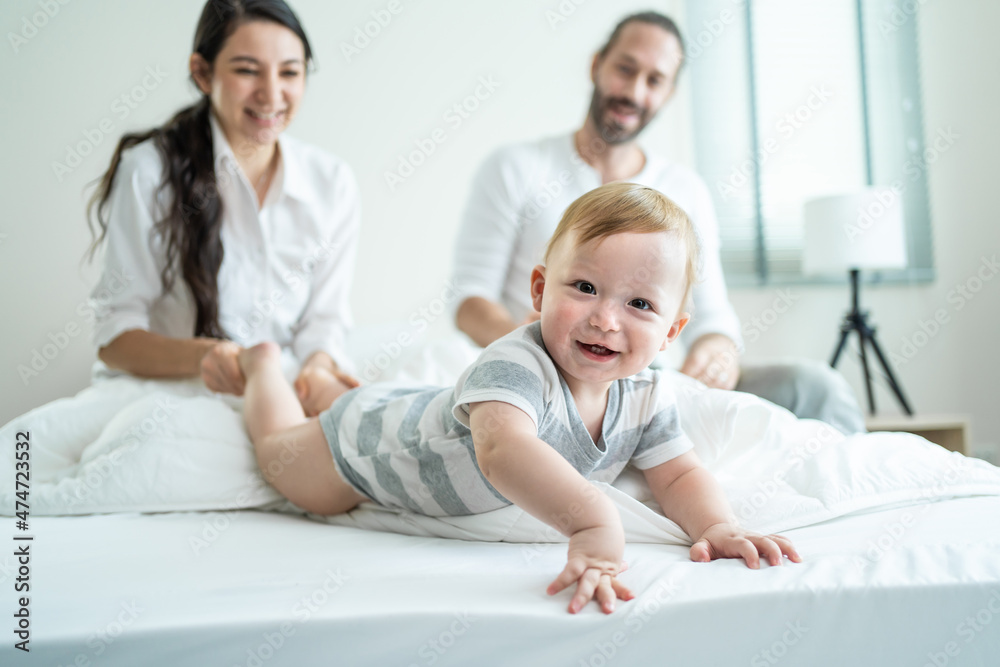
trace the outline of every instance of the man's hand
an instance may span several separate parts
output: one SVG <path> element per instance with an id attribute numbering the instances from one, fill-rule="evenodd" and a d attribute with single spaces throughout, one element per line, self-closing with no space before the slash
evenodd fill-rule
<path id="1" fill-rule="evenodd" d="M 295 381 L 293 385 L 300 402 L 307 417 L 315 417 L 330 407 L 334 401 L 349 390 L 360 385 L 359 381 L 351 375 L 318 365 L 304 367 Z"/>
<path id="2" fill-rule="evenodd" d="M 696 340 L 690 349 L 680 372 L 699 380 L 709 387 L 730 390 L 735 387 L 739 379 L 739 350 L 732 340 L 721 334 L 706 334 Z"/>
<path id="3" fill-rule="evenodd" d="M 201 376 L 207 388 L 213 392 L 233 394 L 240 397 L 243 393 L 245 386 L 245 378 L 239 366 L 237 357 L 243 348 L 234 342 L 228 341 L 219 341 L 206 352 L 200 361 Z"/>
<path id="4" fill-rule="evenodd" d="M 759 569 L 759 557 L 764 556 L 772 566 L 781 564 L 783 554 L 793 562 L 801 562 L 801 558 L 789 540 L 779 535 L 764 536 L 747 531 L 733 523 L 720 523 L 708 527 L 690 549 L 690 559 L 697 562 L 706 562 L 720 558 L 743 558 L 748 566 L 753 569 Z"/>
<path id="5" fill-rule="evenodd" d="M 568 607 L 570 613 L 577 613 L 592 599 L 596 599 L 605 614 L 613 613 L 616 599 L 631 600 L 634 594 L 615 577 L 626 568 L 621 559 L 624 549 L 624 535 L 621 527 L 596 526 L 578 531 L 570 537 L 567 564 L 563 570 L 547 589 L 548 595 L 553 595 L 577 582 L 576 591 Z"/>

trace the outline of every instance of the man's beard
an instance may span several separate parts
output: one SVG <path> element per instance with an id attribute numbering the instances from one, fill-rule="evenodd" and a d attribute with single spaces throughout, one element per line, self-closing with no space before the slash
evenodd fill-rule
<path id="1" fill-rule="evenodd" d="M 592 98 L 589 113 L 601 137 L 607 144 L 614 145 L 625 143 L 635 138 L 652 119 L 647 109 L 636 106 L 624 98 L 609 98 L 602 95 L 595 86 Z M 634 129 L 630 131 L 613 120 L 605 120 L 612 105 L 626 111 L 638 111 L 638 123 Z"/>

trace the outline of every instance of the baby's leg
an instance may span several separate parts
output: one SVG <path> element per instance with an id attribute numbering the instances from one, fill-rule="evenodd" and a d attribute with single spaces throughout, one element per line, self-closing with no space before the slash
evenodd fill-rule
<path id="1" fill-rule="evenodd" d="M 294 504 L 313 513 L 329 515 L 347 512 L 366 499 L 341 479 L 335 467 L 328 443 L 317 420 L 307 420 L 296 395 L 283 376 L 280 365 L 280 349 L 275 343 L 263 343 L 240 352 L 239 363 L 246 379 L 244 406 L 244 416 L 259 466 L 266 480 Z"/>

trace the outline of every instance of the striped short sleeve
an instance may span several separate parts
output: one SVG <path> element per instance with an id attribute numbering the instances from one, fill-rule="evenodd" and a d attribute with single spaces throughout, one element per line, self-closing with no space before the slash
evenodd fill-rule
<path id="1" fill-rule="evenodd" d="M 662 373 L 656 372 L 656 389 L 650 397 L 648 417 L 644 421 L 646 425 L 630 462 L 639 469 L 648 469 L 666 462 L 692 449 L 693 444 L 682 429 L 675 395 L 669 385 L 669 381 Z"/>
<path id="2" fill-rule="evenodd" d="M 463 424 L 469 427 L 469 405 L 473 403 L 495 401 L 507 403 L 524 411 L 532 420 L 537 428 L 545 410 L 547 386 L 558 385 L 558 376 L 553 363 L 542 347 L 532 341 L 534 327 L 529 327 L 515 332 L 497 341 L 486 349 L 477 361 L 458 379 L 455 392 L 456 400 L 453 412 L 455 418 Z"/>

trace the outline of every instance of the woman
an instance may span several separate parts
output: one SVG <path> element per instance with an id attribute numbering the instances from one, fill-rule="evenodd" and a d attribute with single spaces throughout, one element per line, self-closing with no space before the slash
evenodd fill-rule
<path id="1" fill-rule="evenodd" d="M 241 396 L 245 382 L 235 358 L 244 346 L 270 340 L 283 347 L 285 365 L 307 414 L 317 414 L 358 381 L 345 372 L 344 337 L 349 324 L 348 295 L 360 216 L 358 187 L 348 165 L 319 149 L 281 135 L 299 109 L 312 56 L 309 42 L 294 12 L 281 0 L 209 0 L 200 16 L 190 62 L 191 77 L 201 94 L 198 102 L 177 112 L 164 126 L 122 138 L 91 202 L 90 212 L 99 231 L 92 251 L 105 244 L 103 273 L 90 298 L 95 311 L 94 336 L 99 358 L 93 386 L 72 399 L 56 401 L 12 421 L 3 431 L 36 429 L 33 457 L 37 481 L 45 481 L 80 460 L 81 453 L 113 419 L 118 423 L 133 402 L 163 388 L 182 397 L 205 394 L 200 383 L 162 381 L 201 378 L 210 391 Z M 217 409 L 232 412 L 221 400 Z M 183 407 L 172 417 L 182 420 Z"/>
<path id="2" fill-rule="evenodd" d="M 209 1 L 202 12 L 190 61 L 191 77 L 203 95 L 197 103 L 178 112 L 164 127 L 122 138 L 91 204 L 107 246 L 103 276 L 92 294 L 99 307 L 95 331 L 99 359 L 109 368 L 142 377 L 176 378 L 201 375 L 210 390 L 241 395 L 244 382 L 235 358 L 243 345 L 270 339 L 289 349 L 302 365 L 296 384 L 308 412 L 318 412 L 314 404 L 358 383 L 340 370 L 347 319 L 347 297 L 359 216 L 358 188 L 347 165 L 315 148 L 279 136 L 298 111 L 311 58 L 310 45 L 295 15 L 282 0 Z M 123 282 L 124 287 L 102 302 L 111 285 Z"/>

